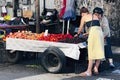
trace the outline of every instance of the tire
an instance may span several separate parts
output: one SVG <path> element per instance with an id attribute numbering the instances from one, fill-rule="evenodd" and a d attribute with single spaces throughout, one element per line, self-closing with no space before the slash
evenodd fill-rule
<path id="1" fill-rule="evenodd" d="M 22 53 L 21 53 L 17 51 L 14 52 L 6 51 L 6 55 L 7 61 L 11 63 L 15 63 L 19 61 L 22 57 Z"/>
<path id="2" fill-rule="evenodd" d="M 41 57 L 41 63 L 44 69 L 51 73 L 57 73 L 63 71 L 66 65 L 66 58 L 64 54 L 59 48 L 55 47 L 51 46 L 53 47 L 50 47 L 44 51 Z"/>

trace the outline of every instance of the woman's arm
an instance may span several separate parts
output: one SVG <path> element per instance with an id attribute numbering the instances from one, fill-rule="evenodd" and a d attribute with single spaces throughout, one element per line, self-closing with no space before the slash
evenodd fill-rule
<path id="1" fill-rule="evenodd" d="M 84 26 L 84 21 L 85 23 L 84 18 L 86 17 L 82 17 L 80 26 L 79 26 L 77 34 L 80 34 Z"/>
<path id="2" fill-rule="evenodd" d="M 82 17 L 79 28 L 78 29 L 77 35 L 76 33 L 74 36 L 74 37 L 78 36 L 81 32 L 83 28 L 84 24 L 84 17 Z"/>

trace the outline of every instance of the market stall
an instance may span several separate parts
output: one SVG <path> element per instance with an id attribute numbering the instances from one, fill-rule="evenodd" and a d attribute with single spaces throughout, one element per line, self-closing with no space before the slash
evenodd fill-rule
<path id="1" fill-rule="evenodd" d="M 52 73 L 60 72 L 66 65 L 66 57 L 70 58 L 74 60 L 79 60 L 81 52 L 80 49 L 85 49 L 87 46 L 84 38 L 73 37 L 69 34 L 63 35 L 65 34 L 48 34 L 44 33 L 44 32 L 39 34 L 33 33 L 29 31 L 17 31 L 19 32 L 15 32 L 11 33 L 5 37 L 3 38 L 5 50 L 5 55 L 8 61 L 9 62 L 16 63 L 22 56 L 25 52 L 29 52 L 26 54 L 33 53 L 38 53 L 42 55 L 41 59 L 40 57 L 41 65 L 49 72 L 54 72 Z"/>
<path id="2" fill-rule="evenodd" d="M 41 60 L 40 58 L 41 64 L 48 72 L 52 72 L 54 73 L 59 72 L 65 67 L 66 63 L 66 57 L 68 57 L 75 60 L 79 60 L 80 55 L 81 53 L 80 49 L 86 48 L 87 46 L 85 41 L 80 42 L 76 43 L 73 43 L 76 41 L 78 41 L 78 39 L 73 42 L 72 42 L 70 41 L 74 41 L 70 39 L 73 38 L 73 36 L 69 35 L 69 33 L 68 31 L 66 35 L 62 34 L 52 34 L 44 35 L 38 34 L 41 26 L 38 24 L 40 23 L 39 16 L 39 0 L 36 0 L 36 33 L 32 33 L 29 31 L 20 31 L 12 33 L 4 37 L 3 38 L 4 43 L 5 45 L 6 51 L 5 53 L 7 57 L 6 57 L 9 62 L 17 63 L 15 62 L 17 62 L 20 57 L 21 59 L 21 57 L 24 52 L 41 53 L 42 55 Z M 0 27 L 2 29 L 24 29 L 29 27 L 26 25 L 20 25 L 21 23 L 18 25 L 13 25 L 13 22 L 12 25 L 5 25 Z M 60 41 L 66 38 L 66 37 L 69 38 L 68 41 L 69 41 L 72 43 L 63 43 Z M 71 15 L 69 16 L 67 16 L 67 18 L 71 19 Z M 69 29 L 69 25 L 68 23 L 68 27 Z M 57 36 L 57 40 L 56 38 Z"/>

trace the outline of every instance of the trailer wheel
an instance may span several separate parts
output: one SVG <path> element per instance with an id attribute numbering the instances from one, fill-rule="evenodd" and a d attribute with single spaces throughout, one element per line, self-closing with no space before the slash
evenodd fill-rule
<path id="1" fill-rule="evenodd" d="M 22 58 L 22 54 L 21 53 L 17 51 L 13 52 L 9 51 L 6 51 L 6 55 L 7 61 L 11 63 L 15 63 L 21 59 Z"/>
<path id="2" fill-rule="evenodd" d="M 51 46 L 53 47 L 50 47 L 43 52 L 41 58 L 41 63 L 44 69 L 48 71 L 48 72 L 55 73 L 61 72 L 65 67 L 66 63 L 66 58 L 64 54 L 59 48 L 55 47 Z"/>

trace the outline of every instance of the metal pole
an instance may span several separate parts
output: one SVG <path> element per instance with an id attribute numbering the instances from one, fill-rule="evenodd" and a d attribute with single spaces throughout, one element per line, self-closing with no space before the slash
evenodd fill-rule
<path id="1" fill-rule="evenodd" d="M 46 3 L 45 5 L 45 0 L 43 2 L 43 8 L 45 11 Z"/>
<path id="2" fill-rule="evenodd" d="M 64 34 L 65 22 L 65 20 L 63 20 L 63 25 L 62 30 L 62 34 Z"/>
<path id="3" fill-rule="evenodd" d="M 70 18 L 67 23 L 67 34 L 69 34 L 69 30 L 70 22 Z"/>
<path id="4" fill-rule="evenodd" d="M 37 0 L 35 1 L 35 5 L 36 17 L 36 33 L 39 33 L 40 31 L 40 18 L 39 20 L 40 13 L 40 9 L 39 0 Z"/>

